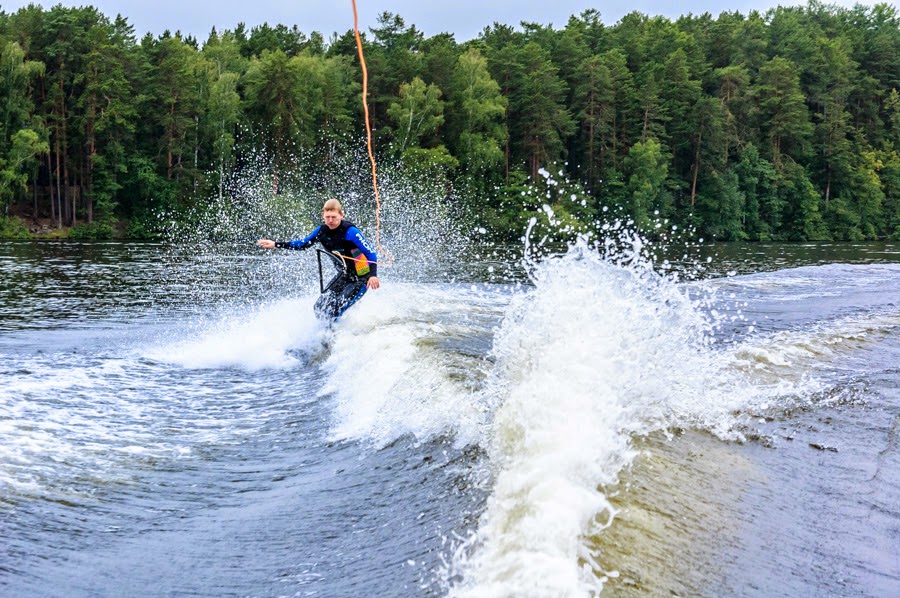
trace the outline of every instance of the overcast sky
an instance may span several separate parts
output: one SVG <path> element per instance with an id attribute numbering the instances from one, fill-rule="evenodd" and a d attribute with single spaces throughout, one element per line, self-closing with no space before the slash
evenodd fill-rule
<path id="1" fill-rule="evenodd" d="M 357 0 L 361 30 L 377 26 L 377 16 L 385 11 L 399 14 L 408 25 L 414 25 L 428 37 L 445 31 L 454 33 L 458 43 L 476 37 L 484 27 L 496 22 L 517 26 L 522 21 L 536 22 L 559 29 L 565 25 L 569 17 L 589 8 L 599 8 L 604 23 L 615 24 L 624 14 L 635 10 L 651 15 L 662 15 L 673 19 L 683 14 L 711 12 L 714 16 L 725 10 L 737 10 L 745 14 L 754 9 L 762 11 L 777 5 L 797 5 L 806 3 L 796 0 L 638 0 L 619 2 L 612 5 L 584 0 L 447 0 L 440 2 L 422 0 Z M 194 35 L 202 44 L 213 26 L 219 30 L 232 29 L 241 21 L 250 28 L 261 23 L 295 25 L 306 34 L 319 30 L 327 39 L 333 32 L 342 33 L 353 27 L 351 0 L 221 0 L 214 2 L 199 2 L 188 0 L 58 0 L 30 2 L 0 0 L 0 9 L 12 13 L 23 6 L 34 3 L 48 8 L 59 3 L 69 6 L 94 5 L 112 19 L 121 12 L 135 28 L 139 38 L 148 32 L 158 35 L 167 29 Z M 855 1 L 837 0 L 829 3 L 852 6 Z M 875 5 L 877 0 L 862 0 L 860 4 Z M 896 6 L 896 0 L 887 3 Z"/>

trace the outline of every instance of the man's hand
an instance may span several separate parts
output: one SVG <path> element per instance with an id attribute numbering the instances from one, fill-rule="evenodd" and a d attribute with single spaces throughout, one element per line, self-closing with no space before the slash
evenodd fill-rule
<path id="1" fill-rule="evenodd" d="M 257 241 L 258 245 L 265 249 L 274 249 L 275 247 L 275 242 L 271 240 L 265 239 L 261 239 Z"/>
<path id="2" fill-rule="evenodd" d="M 373 290 L 375 289 L 379 289 L 380 285 L 378 278 L 374 276 L 371 276 L 367 281 L 367 289 Z"/>

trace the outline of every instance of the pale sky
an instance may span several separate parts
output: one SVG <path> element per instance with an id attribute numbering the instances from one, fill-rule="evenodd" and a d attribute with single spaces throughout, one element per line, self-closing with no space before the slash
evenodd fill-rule
<path id="1" fill-rule="evenodd" d="M 413 24 L 428 37 L 446 31 L 454 34 L 458 43 L 475 37 L 487 26 L 497 22 L 518 27 L 521 20 L 563 28 L 570 17 L 590 8 L 598 8 L 604 23 L 612 25 L 628 12 L 637 11 L 650 15 L 663 15 L 673 20 L 682 14 L 710 12 L 714 17 L 725 10 L 746 13 L 754 9 L 762 12 L 777 5 L 800 5 L 806 1 L 790 0 L 636 0 L 615 3 L 611 6 L 585 0 L 445 0 L 441 3 L 422 0 L 357 0 L 361 30 L 377 26 L 377 16 L 385 11 L 401 15 L 408 26 Z M 218 30 L 232 29 L 241 21 L 249 28 L 267 22 L 271 25 L 283 24 L 289 27 L 296 24 L 303 33 L 318 31 L 328 39 L 333 32 L 342 33 L 353 28 L 352 0 L 219 0 L 215 2 L 199 2 L 188 0 L 55 0 L 48 1 L 0 0 L 0 9 L 9 13 L 29 4 L 39 4 L 47 8 L 60 3 L 69 6 L 92 5 L 111 18 L 121 12 L 135 28 L 138 38 L 148 32 L 158 35 L 167 29 L 193 35 L 202 43 L 214 25 Z M 851 6 L 857 3 L 851 0 L 837 0 L 829 4 Z M 860 4 L 871 5 L 879 3 L 875 0 L 861 0 Z M 896 0 L 888 0 L 888 4 L 896 6 Z"/>

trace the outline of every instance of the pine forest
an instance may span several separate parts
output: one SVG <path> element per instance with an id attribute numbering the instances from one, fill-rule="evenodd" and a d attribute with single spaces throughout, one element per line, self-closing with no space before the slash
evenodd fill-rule
<path id="1" fill-rule="evenodd" d="M 554 195 L 552 210 L 576 228 L 594 221 L 604 206 L 624 211 L 644 230 L 659 216 L 718 241 L 792 241 L 900 239 L 900 16 L 890 4 L 844 8 L 811 1 L 808 5 L 759 12 L 686 15 L 675 20 L 633 12 L 609 26 L 594 9 L 572 17 L 560 29 L 535 23 L 491 24 L 476 38 L 461 43 L 448 33 L 427 37 L 397 14 L 385 13 L 362 34 L 369 77 L 368 98 L 377 157 L 440 182 L 447 203 L 476 204 L 490 232 L 498 239 L 518 239 L 529 217 L 541 211 L 542 196 L 522 193 L 526 186 L 546 184 L 548 171 L 580 191 Z M 46 9 L 32 5 L 0 19 L 0 237 L 34 237 L 38 226 L 75 238 L 154 238 L 154 215 L 163 210 L 187 217 L 192 206 L 229 195 L 228 178 L 252 165 L 241 156 L 266 155 L 273 170 L 272 194 L 280 194 L 278 173 L 298 158 L 324 163 L 365 143 L 360 67 L 353 31 L 324 34 L 282 24 L 211 31 L 205 41 L 167 31 L 138 38 L 125 15 L 112 18 L 91 7 Z"/>

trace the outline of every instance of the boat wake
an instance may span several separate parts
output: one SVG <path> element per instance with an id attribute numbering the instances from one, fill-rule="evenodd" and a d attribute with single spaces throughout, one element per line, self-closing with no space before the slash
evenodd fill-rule
<path id="1" fill-rule="evenodd" d="M 616 571 L 605 571 L 597 537 L 614 522 L 617 513 L 608 495 L 637 455 L 634 441 L 661 430 L 691 428 L 708 431 L 725 440 L 740 440 L 754 414 L 778 404 L 787 406 L 806 401 L 828 387 L 824 377 L 815 375 L 844 346 L 855 345 L 898 325 L 896 312 L 848 317 L 809 330 L 761 332 L 745 322 L 741 339 L 721 332 L 744 318 L 741 306 L 721 296 L 729 284 L 682 284 L 673 276 L 661 275 L 644 259 L 615 260 L 582 238 L 564 254 L 533 265 L 531 286 L 392 283 L 365 298 L 330 330 L 314 321 L 311 298 L 282 301 L 261 307 L 247 318 L 226 317 L 195 339 L 169 345 L 147 356 L 193 368 L 283 368 L 298 364 L 297 356 L 316 355 L 319 400 L 331 402 L 330 440 L 367 443 L 376 450 L 406 436 L 420 442 L 449 437 L 457 448 L 476 444 L 485 452 L 471 478 L 490 479 L 490 493 L 470 537 L 457 539 L 438 577 L 451 596 L 534 596 L 587 595 L 600 592 Z"/>

